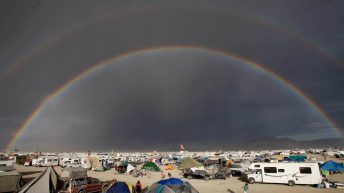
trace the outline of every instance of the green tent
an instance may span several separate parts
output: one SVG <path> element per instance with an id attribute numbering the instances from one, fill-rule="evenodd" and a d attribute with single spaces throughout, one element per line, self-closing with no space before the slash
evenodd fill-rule
<path id="1" fill-rule="evenodd" d="M 154 172 L 160 171 L 160 168 L 154 163 L 152 162 L 148 162 L 144 164 L 141 168 L 141 169 L 151 171 L 156 171 Z"/>
<path id="2" fill-rule="evenodd" d="M 195 160 L 189 157 L 185 158 L 178 166 L 178 169 L 184 169 L 197 167 L 201 167 L 202 165 L 202 164 Z"/>

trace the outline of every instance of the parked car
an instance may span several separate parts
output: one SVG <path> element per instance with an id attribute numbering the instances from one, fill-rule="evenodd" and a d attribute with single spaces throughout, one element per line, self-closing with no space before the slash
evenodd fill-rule
<path id="1" fill-rule="evenodd" d="M 186 178 L 190 180 L 193 179 L 201 179 L 208 180 L 214 177 L 212 176 L 207 172 L 203 170 L 195 170 L 194 172 L 190 169 L 186 169 L 185 173 L 183 174 L 184 178 Z"/>
<path id="2" fill-rule="evenodd" d="M 226 170 L 222 170 L 224 169 L 220 170 L 219 171 L 215 173 L 215 179 L 224 179 L 225 180 L 227 176 L 226 174 Z"/>

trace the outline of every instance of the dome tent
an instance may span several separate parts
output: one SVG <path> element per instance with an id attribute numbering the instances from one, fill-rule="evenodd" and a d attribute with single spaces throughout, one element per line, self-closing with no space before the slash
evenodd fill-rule
<path id="1" fill-rule="evenodd" d="M 329 161 L 328 161 L 324 163 L 320 166 L 320 170 L 323 171 L 339 172 L 340 172 L 344 171 L 344 165 L 340 163 L 335 162 L 331 160 Z"/>
<path id="2" fill-rule="evenodd" d="M 141 168 L 141 169 L 151 171 L 156 171 L 154 172 L 160 171 L 160 168 L 154 163 L 152 162 L 148 162 L 144 164 Z"/>
<path id="3" fill-rule="evenodd" d="M 187 157 L 178 165 L 178 169 L 182 169 L 193 168 L 201 167 L 202 165 L 202 164 L 195 160 L 189 157 Z"/>
<path id="4" fill-rule="evenodd" d="M 146 192 L 147 193 L 182 193 L 180 192 L 187 193 L 199 193 L 190 183 L 186 182 L 183 181 L 177 178 L 169 178 L 171 179 L 161 180 L 159 181 L 154 183 L 150 186 Z"/>
<path id="5" fill-rule="evenodd" d="M 133 193 L 135 189 L 132 184 L 123 182 L 117 182 L 113 184 L 106 190 L 106 193 Z"/>

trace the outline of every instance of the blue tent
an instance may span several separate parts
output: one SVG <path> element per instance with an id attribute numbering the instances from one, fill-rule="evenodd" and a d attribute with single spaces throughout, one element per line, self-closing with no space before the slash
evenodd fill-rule
<path id="1" fill-rule="evenodd" d="M 344 171 L 344 165 L 333 161 L 331 160 L 329 161 L 328 161 L 322 164 L 320 168 L 323 171 L 333 171 L 331 172 L 336 171 L 336 172 L 340 171 L 340 172 Z"/>
<path id="2" fill-rule="evenodd" d="M 129 193 L 133 192 L 134 187 L 130 184 L 128 184 L 124 182 L 118 182 L 109 187 L 106 191 L 106 193 Z M 130 190 L 131 188 L 131 192 Z"/>
<path id="3" fill-rule="evenodd" d="M 159 184 L 162 185 L 183 185 L 184 183 L 183 181 L 177 178 L 169 178 L 171 179 L 161 180 L 157 183 Z"/>
<path id="4" fill-rule="evenodd" d="M 290 162 L 294 161 L 294 160 L 288 157 L 284 157 L 284 159 L 282 160 Z"/>

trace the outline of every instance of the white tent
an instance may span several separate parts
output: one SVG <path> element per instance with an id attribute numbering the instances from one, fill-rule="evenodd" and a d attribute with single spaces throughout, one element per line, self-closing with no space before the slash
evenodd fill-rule
<path id="1" fill-rule="evenodd" d="M 128 164 L 127 167 L 127 171 L 125 172 L 129 173 L 136 168 L 130 164 Z"/>

